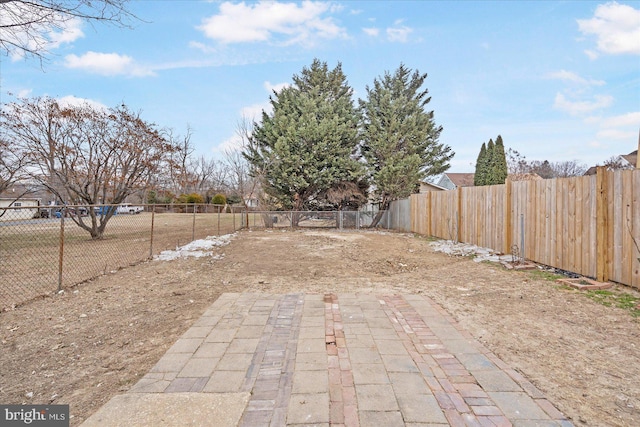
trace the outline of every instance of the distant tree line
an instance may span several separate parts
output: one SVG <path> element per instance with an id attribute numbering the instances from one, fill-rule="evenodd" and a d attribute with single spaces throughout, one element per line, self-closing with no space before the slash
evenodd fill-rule
<path id="1" fill-rule="evenodd" d="M 570 161 L 565 161 L 551 162 L 547 160 L 527 160 L 525 156 L 510 148 L 506 151 L 508 168 L 510 174 L 536 174 L 544 179 L 560 178 L 578 176 L 584 175 L 588 168 L 576 160 Z"/>
<path id="2" fill-rule="evenodd" d="M 85 205 L 118 204 L 133 198 L 150 203 L 242 203 L 247 191 L 254 191 L 253 180 L 248 173 L 248 164 L 239 153 L 229 152 L 221 162 L 193 156 L 190 128 L 184 137 L 144 120 L 139 112 L 132 111 L 125 105 L 112 108 L 102 108 L 86 103 L 79 105 L 67 105 L 49 97 L 21 98 L 5 105 L 0 110 L 0 193 L 10 191 L 15 200 L 28 195 L 47 193 L 56 204 L 76 204 Z M 75 216 L 71 218 L 94 239 L 100 239 L 115 210 L 90 210 L 86 218 Z"/>

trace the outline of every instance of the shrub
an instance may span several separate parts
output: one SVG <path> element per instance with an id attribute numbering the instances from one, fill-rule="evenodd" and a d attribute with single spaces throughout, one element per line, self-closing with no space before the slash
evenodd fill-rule
<path id="1" fill-rule="evenodd" d="M 217 194 L 212 198 L 211 203 L 215 205 L 225 205 L 227 200 L 226 201 L 226 197 L 222 194 Z"/>
<path id="2" fill-rule="evenodd" d="M 180 203 L 197 204 L 204 203 L 204 199 L 203 196 L 197 193 L 190 193 L 188 194 L 181 194 L 177 201 Z"/>

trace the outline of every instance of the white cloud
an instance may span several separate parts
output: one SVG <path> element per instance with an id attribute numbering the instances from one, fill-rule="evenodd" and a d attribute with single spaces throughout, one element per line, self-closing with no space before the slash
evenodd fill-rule
<path id="1" fill-rule="evenodd" d="M 107 76 L 123 75 L 136 76 L 147 76 L 155 74 L 150 69 L 146 69 L 135 64 L 134 60 L 130 56 L 113 53 L 103 53 L 90 51 L 81 56 L 73 54 L 65 56 L 65 64 L 68 68 L 85 70 L 91 73 Z"/>
<path id="2" fill-rule="evenodd" d="M 84 34 L 81 28 L 82 26 L 82 21 L 78 18 L 73 18 L 67 21 L 66 21 L 60 25 L 60 31 L 53 31 L 49 33 L 50 44 L 52 48 L 56 48 L 65 43 L 71 43 L 80 38 L 84 37 Z"/>
<path id="3" fill-rule="evenodd" d="M 590 35 L 595 35 L 597 39 L 596 47 L 599 52 L 607 54 L 629 54 L 640 55 L 640 10 L 627 5 L 620 4 L 616 2 L 611 2 L 599 5 L 596 9 L 593 18 L 584 20 L 577 20 L 579 29 L 583 34 Z M 594 59 L 595 53 L 591 51 L 588 51 L 589 58 Z"/>
<path id="4" fill-rule="evenodd" d="M 342 9 L 330 3 L 322 2 L 305 1 L 300 4 L 262 1 L 254 4 L 224 2 L 220 5 L 219 14 L 204 19 L 202 25 L 196 28 L 204 32 L 205 36 L 223 43 L 271 42 L 278 38 L 277 42 L 287 45 L 295 44 L 312 45 L 317 38 L 328 39 L 346 37 L 346 30 L 336 24 L 331 17 L 325 17 L 325 13 L 334 13 Z"/>
<path id="5" fill-rule="evenodd" d="M 585 50 L 584 52 L 588 57 L 590 60 L 594 60 L 598 58 L 599 55 L 595 52 L 591 50 Z"/>
<path id="6" fill-rule="evenodd" d="M 605 82 L 601 80 L 586 79 L 572 72 L 561 70 L 556 72 L 550 73 L 546 77 L 550 79 L 554 79 L 590 86 L 601 86 L 605 84 Z"/>
<path id="7" fill-rule="evenodd" d="M 243 107 L 240 111 L 242 117 L 248 119 L 252 122 L 257 121 L 255 122 L 260 122 L 262 117 L 262 112 L 265 111 L 269 114 L 272 110 L 271 104 L 268 102 L 264 103 L 258 103 Z"/>
<path id="8" fill-rule="evenodd" d="M 637 132 L 632 131 L 628 131 L 617 129 L 603 129 L 596 134 L 596 137 L 600 139 L 610 139 L 627 140 L 632 139 L 637 136 Z"/>
<path id="9" fill-rule="evenodd" d="M 291 86 L 291 84 L 287 82 L 272 84 L 268 81 L 265 81 L 263 85 L 269 94 L 271 94 L 275 91 L 277 93 L 278 93 L 283 89 Z"/>
<path id="10" fill-rule="evenodd" d="M 554 102 L 554 108 L 568 113 L 575 116 L 580 115 L 604 108 L 605 108 L 611 105 L 613 101 L 613 97 L 606 95 L 594 95 L 595 101 L 574 101 L 568 100 L 562 93 L 557 93 Z"/>
<path id="11" fill-rule="evenodd" d="M 399 42 L 404 43 L 408 41 L 408 35 L 414 30 L 405 26 L 400 26 L 394 28 L 390 27 L 386 29 L 387 39 L 392 42 Z"/>
<path id="12" fill-rule="evenodd" d="M 24 98 L 28 98 L 31 94 L 34 91 L 31 89 L 23 89 L 17 92 L 16 97 L 19 99 Z"/>
<path id="13" fill-rule="evenodd" d="M 107 106 L 98 101 L 93 100 L 85 98 L 80 98 L 72 95 L 68 95 L 63 97 L 57 98 L 58 103 L 62 106 L 79 106 L 88 105 L 96 109 L 103 110 L 107 110 L 108 108 Z"/>
<path id="14" fill-rule="evenodd" d="M 636 127 L 640 126 L 640 111 L 636 112 L 632 112 L 628 113 L 622 115 L 614 116 L 607 118 L 602 121 L 603 126 L 617 127 L 620 126 L 632 126 Z"/>
<path id="15" fill-rule="evenodd" d="M 212 153 L 223 153 L 235 151 L 241 151 L 243 148 L 243 143 L 242 139 L 239 135 L 235 134 L 233 136 L 227 139 L 221 143 L 211 148 Z"/>
<path id="16" fill-rule="evenodd" d="M 380 31 L 379 28 L 376 28 L 372 27 L 370 28 L 362 28 L 362 31 L 369 36 L 375 37 L 379 35 Z"/>
<path id="17" fill-rule="evenodd" d="M 35 52 L 44 52 L 57 48 L 66 43 L 71 43 L 84 36 L 81 19 L 64 14 L 47 12 L 26 4 L 8 2 L 1 7 L 3 12 L 0 16 L 0 27 L 5 27 L 2 37 L 7 43 L 5 46 L 12 61 L 13 62 L 23 59 L 27 50 Z"/>
<path id="18" fill-rule="evenodd" d="M 214 53 L 218 50 L 213 47 L 209 46 L 203 43 L 194 41 L 190 41 L 192 42 L 189 42 L 189 47 L 197 49 L 207 54 Z"/>

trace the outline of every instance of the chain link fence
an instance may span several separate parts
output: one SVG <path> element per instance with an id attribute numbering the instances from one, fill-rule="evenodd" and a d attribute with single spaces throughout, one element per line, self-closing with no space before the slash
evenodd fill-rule
<path id="1" fill-rule="evenodd" d="M 247 226 L 250 228 L 322 228 L 345 229 L 357 229 L 370 227 L 376 215 L 377 211 L 248 211 Z M 389 228 L 387 223 L 385 214 L 378 225 L 378 227 Z"/>
<path id="2" fill-rule="evenodd" d="M 173 249 L 194 240 L 210 236 L 232 233 L 246 224 L 246 214 L 243 208 L 192 204 L 185 205 L 171 204 L 163 205 L 110 206 L 38 206 L 0 207 L 0 311 L 20 304 L 31 299 L 54 292 L 103 274 L 146 260 L 164 250 Z M 102 238 L 94 239 L 81 225 L 91 228 L 94 219 L 98 222 L 112 210 L 114 215 L 107 221 Z M 93 209 L 96 215 L 91 215 L 89 209 Z"/>
<path id="3" fill-rule="evenodd" d="M 232 233 L 241 228 L 312 228 L 357 229 L 370 227 L 377 215 L 382 215 L 377 227 L 389 229 L 396 224 L 392 210 L 381 213 L 373 211 L 248 211 L 244 208 L 201 204 L 150 205 L 40 206 L 0 207 L 0 312 L 35 298 L 55 292 L 93 278 L 148 259 L 165 250 L 172 250 L 196 239 Z M 92 238 L 90 230 L 95 229 L 111 213 L 101 238 Z"/>

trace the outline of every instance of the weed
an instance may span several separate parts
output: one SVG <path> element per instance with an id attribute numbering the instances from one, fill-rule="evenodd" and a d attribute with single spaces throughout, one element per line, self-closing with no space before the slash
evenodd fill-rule
<path id="1" fill-rule="evenodd" d="M 640 298 L 624 292 L 615 292 L 607 290 L 596 290 L 592 291 L 587 291 L 585 295 L 596 302 L 608 307 L 617 307 L 629 311 L 633 317 L 640 317 L 640 309 L 637 308 L 640 303 Z"/>
<path id="2" fill-rule="evenodd" d="M 555 280 L 565 277 L 563 276 L 549 271 L 543 270 L 532 270 L 529 274 L 535 279 L 539 279 L 551 281 L 557 281 Z"/>

